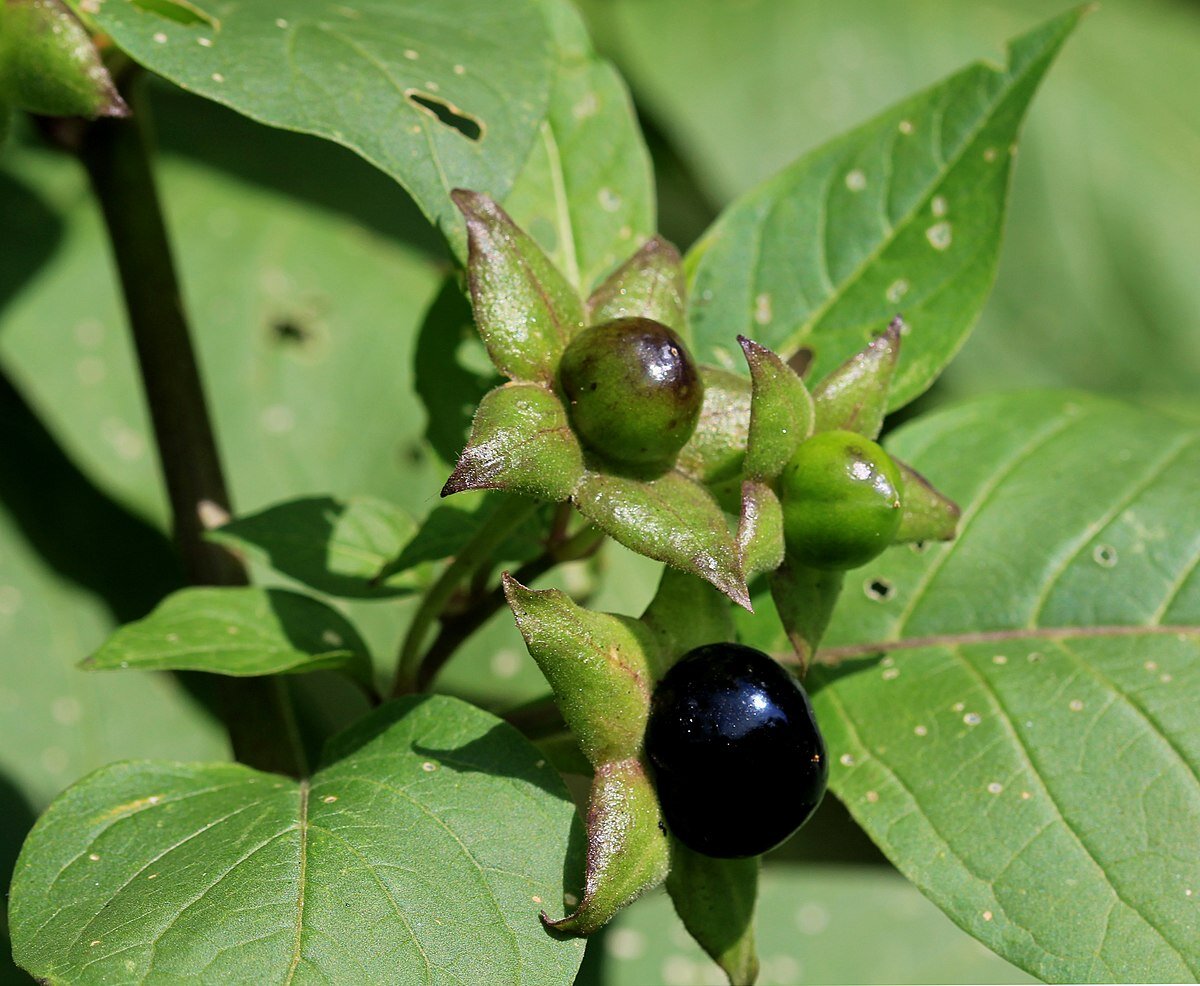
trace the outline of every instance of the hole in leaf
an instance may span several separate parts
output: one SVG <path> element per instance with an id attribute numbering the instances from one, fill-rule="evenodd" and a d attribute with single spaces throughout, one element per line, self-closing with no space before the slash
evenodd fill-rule
<path id="1" fill-rule="evenodd" d="M 909 547 L 914 553 L 921 554 L 928 550 L 929 546 L 929 542 L 924 540 L 920 540 L 910 543 Z"/>
<path id="2" fill-rule="evenodd" d="M 787 365 L 799 376 L 804 377 L 810 369 L 815 357 L 815 353 L 813 349 L 809 347 L 802 347 L 795 352 L 787 361 Z"/>
<path id="3" fill-rule="evenodd" d="M 476 118 L 465 113 L 458 107 L 430 94 L 414 90 L 407 90 L 406 95 L 407 100 L 416 107 L 430 114 L 442 124 L 455 130 L 471 141 L 480 141 L 483 135 L 483 123 Z"/>
<path id="4" fill-rule="evenodd" d="M 219 29 L 220 21 L 188 0 L 131 0 L 133 5 L 147 12 L 184 25 L 202 24 L 214 29 Z"/>
<path id="5" fill-rule="evenodd" d="M 270 325 L 270 331 L 273 341 L 281 345 L 291 345 L 302 346 L 310 342 L 314 337 L 314 333 L 297 319 L 286 316 L 282 316 L 272 321 Z"/>
<path id="6" fill-rule="evenodd" d="M 875 578 L 867 581 L 864 585 L 864 591 L 867 597 L 875 601 L 885 602 L 894 596 L 895 592 L 895 588 L 891 582 L 882 578 Z"/>

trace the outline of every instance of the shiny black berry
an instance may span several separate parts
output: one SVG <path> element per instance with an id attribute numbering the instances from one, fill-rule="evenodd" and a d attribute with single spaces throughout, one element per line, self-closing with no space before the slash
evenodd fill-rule
<path id="1" fill-rule="evenodd" d="M 559 364 L 559 381 L 574 430 L 588 447 L 613 463 L 643 467 L 668 467 L 693 434 L 703 404 L 703 385 L 696 366 L 678 335 L 662 323 L 642 317 L 626 317 L 582 330 L 568 345 Z"/>
<path id="2" fill-rule="evenodd" d="M 678 661 L 663 677 L 653 693 L 645 740 L 663 813 L 670 830 L 687 847 L 712 857 L 752 857 L 775 847 L 796 831 L 813 813 L 825 792 L 828 771 L 824 744 L 805 691 L 791 675 L 765 653 L 738 644 L 722 643 L 695 648 Z"/>

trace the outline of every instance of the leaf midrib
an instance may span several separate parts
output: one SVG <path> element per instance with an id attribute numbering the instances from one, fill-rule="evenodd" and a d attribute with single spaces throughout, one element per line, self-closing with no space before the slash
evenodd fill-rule
<path id="1" fill-rule="evenodd" d="M 897 651 L 937 647 L 951 648 L 983 643 L 1028 640 L 1070 640 L 1088 638 L 1134 637 L 1143 635 L 1160 636 L 1200 636 L 1200 625 L 1151 625 L 1116 624 L 1106 625 L 1043 627 L 1031 628 L 1025 627 L 986 631 L 968 631 L 883 640 L 865 643 L 822 648 L 813 659 L 815 663 L 833 667 L 849 659 Z M 779 654 L 775 657 L 782 662 L 798 663 L 794 655 Z"/>

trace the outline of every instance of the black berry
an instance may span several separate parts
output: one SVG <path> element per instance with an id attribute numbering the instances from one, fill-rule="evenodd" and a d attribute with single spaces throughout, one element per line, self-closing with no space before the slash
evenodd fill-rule
<path id="1" fill-rule="evenodd" d="M 786 840 L 811 816 L 825 792 L 828 771 L 824 744 L 806 694 L 797 681 L 768 655 L 746 646 L 723 642 L 694 649 L 678 661 L 662 678 L 653 694 L 645 741 L 646 753 L 652 765 L 662 810 L 670 830 L 684 845 L 705 855 L 727 858 L 759 855 Z"/>
<path id="2" fill-rule="evenodd" d="M 703 386 L 697 368 L 679 336 L 663 324 L 647 318 L 626 317 L 582 330 L 568 345 L 559 365 L 559 381 L 573 428 L 588 447 L 613 463 L 644 467 L 668 467 L 694 432 L 703 402 Z"/>

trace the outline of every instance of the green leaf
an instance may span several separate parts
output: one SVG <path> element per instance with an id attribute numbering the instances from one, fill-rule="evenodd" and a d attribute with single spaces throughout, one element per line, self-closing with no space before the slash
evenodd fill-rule
<path id="1" fill-rule="evenodd" d="M 782 628 L 800 662 L 802 672 L 807 670 L 826 631 L 843 588 L 845 573 L 839 570 L 817 569 L 799 563 L 786 557 L 784 563 L 770 574 L 770 588 Z"/>
<path id="2" fill-rule="evenodd" d="M 546 117 L 541 123 L 530 154 L 510 194 L 504 198 L 506 208 L 522 228 L 538 241 L 570 282 L 585 295 L 639 243 L 654 232 L 654 184 L 649 157 L 627 89 L 613 66 L 596 55 L 577 10 L 566 0 L 548 0 L 543 5 L 552 30 L 558 63 Z"/>
<path id="3" fill-rule="evenodd" d="M 356 0 L 354 6 L 329 6 L 318 0 L 292 0 L 284 8 L 235 0 L 213 3 L 205 18 L 181 23 L 142 3 L 116 0 L 99 6 L 92 19 L 130 57 L 173 82 L 268 125 L 315 134 L 351 148 L 405 186 L 427 217 L 459 248 L 463 237 L 448 193 L 455 187 L 485 189 L 502 198 L 520 169 L 547 109 L 553 61 L 549 30 L 539 3 L 521 0 L 485 9 L 469 0 L 390 2 L 386 0 Z"/>
<path id="4" fill-rule="evenodd" d="M 570 338 L 583 324 L 582 303 L 578 294 L 532 238 L 514 223 L 507 213 L 486 195 L 457 188 L 452 197 L 467 221 L 469 244 L 468 275 L 476 324 L 495 367 L 514 380 L 553 383 L 559 359 Z"/>
<path id="5" fill-rule="evenodd" d="M 561 713 L 593 767 L 640 755 L 655 673 L 663 661 L 650 631 L 637 620 L 583 609 L 560 590 L 532 591 L 505 574 L 503 581 L 505 596 L 528 648 L 552 688 Z"/>
<path id="6" fill-rule="evenodd" d="M 34 975 L 53 981 L 177 980 L 281 982 L 296 977 L 335 982 L 572 982 L 582 954 L 582 943 L 549 937 L 536 921 L 539 904 L 562 896 L 564 855 L 572 874 L 581 861 L 568 847 L 574 812 L 558 776 L 516 731 L 486 713 L 448 697 L 409 698 L 383 708 L 332 744 L 326 764 L 309 781 L 299 782 L 232 764 L 121 763 L 99 770 L 60 796 L 35 827 L 18 862 L 10 909 L 16 959 Z"/>
<path id="7" fill-rule="evenodd" d="M 638 316 L 653 319 L 671 328 L 686 341 L 688 337 L 685 313 L 686 286 L 680 255 L 674 246 L 659 236 L 654 236 L 595 290 L 587 302 L 588 324 L 598 324 L 623 317 Z"/>
<path id="8" fill-rule="evenodd" d="M 744 473 L 748 479 L 772 479 L 779 475 L 798 447 L 812 433 L 814 420 L 813 399 L 800 377 L 770 350 L 743 336 L 737 338 L 749 366 L 753 390 L 746 459 Z"/>
<path id="9" fill-rule="evenodd" d="M 759 986 L 791 986 L 803 982 L 830 984 L 896 983 L 1036 983 L 959 930 L 908 882 L 887 867 L 835 865 L 767 865 L 761 872 L 755 934 L 761 959 Z M 598 942 L 599 980 L 607 986 L 636 986 L 664 982 L 716 984 L 723 981 L 722 971 L 709 959 L 682 926 L 666 895 L 649 895 L 618 916 Z M 587 968 L 594 958 L 589 949 Z"/>
<path id="10" fill-rule="evenodd" d="M 737 537 L 740 567 L 749 582 L 758 575 L 776 570 L 784 562 L 785 548 L 782 506 L 778 498 L 770 487 L 764 483 L 745 481 L 742 487 L 742 507 Z"/>
<path id="11" fill-rule="evenodd" d="M 818 659 L 841 664 L 815 673 L 815 704 L 834 762 L 830 785 L 899 868 L 972 935 L 1038 977 L 1053 981 L 1192 980 L 1200 971 L 1194 899 L 1200 887 L 1200 862 L 1186 851 L 1200 808 L 1200 753 L 1193 711 L 1200 696 L 1200 528 L 1192 508 L 1200 465 L 1200 435 L 1194 426 L 1156 413 L 1081 395 L 1039 394 L 985 398 L 927 418 L 897 433 L 892 444 L 964 505 L 958 539 L 920 551 L 893 548 L 861 571 L 862 584 L 849 586 Z"/>
<path id="12" fill-rule="evenodd" d="M 545 385 L 534 383 L 509 383 L 491 391 L 481 403 L 474 419 L 471 435 L 454 471 L 442 489 L 442 496 L 475 489 L 498 489 L 530 495 L 551 502 L 567 501 L 584 475 L 582 449 L 569 424 L 566 411 L 558 397 Z"/>
<path id="13" fill-rule="evenodd" d="M 585 891 L 577 909 L 560 920 L 553 921 L 544 913 L 543 918 L 552 928 L 573 934 L 588 935 L 601 928 L 621 909 L 664 881 L 669 867 L 669 842 L 661 820 L 656 793 L 643 764 L 637 757 L 602 765 L 597 770 L 592 785 L 588 807 L 588 844 Z"/>
<path id="14" fill-rule="evenodd" d="M 80 666 L 90 670 L 127 669 L 142 670 L 190 670 L 237 676 L 250 676 L 340 669 L 368 684 L 371 680 L 371 659 L 357 631 L 342 615 L 317 599 L 287 590 L 250 587 L 180 589 L 166 598 L 145 618 L 120 628 Z"/>
<path id="15" fill-rule="evenodd" d="M 642 555 L 661 561 L 706 580 L 739 604 L 748 607 L 749 600 L 744 578 L 737 567 L 736 548 L 722 511 L 705 489 L 676 472 L 670 472 L 653 481 L 642 481 L 624 477 L 588 472 L 572 498 L 582 514 L 616 540 Z"/>
<path id="16" fill-rule="evenodd" d="M 0 7 L 0 106 L 11 105 L 33 113 L 55 116 L 112 117 L 128 116 L 129 110 L 117 90 L 88 32 L 62 0 L 6 0 Z"/>
<path id="17" fill-rule="evenodd" d="M 980 310 L 994 276 L 1011 167 L 1010 147 L 1037 85 L 1082 13 L 1075 9 L 1014 40 L 1006 69 L 978 63 L 806 156 L 738 200 L 690 253 L 690 317 L 700 360 L 728 357 L 727 340 L 734 334 L 752 335 L 786 358 L 804 346 L 814 351 L 818 378 L 868 342 L 872 328 L 901 310 L 911 328 L 889 406 L 900 407 L 925 390 L 961 345 Z"/>
<path id="18" fill-rule="evenodd" d="M 874 440 L 881 432 L 900 349 L 900 341 L 904 326 L 898 318 L 888 325 L 885 332 L 871 340 L 866 346 L 826 377 L 814 390 L 815 430 L 819 432 L 838 430 L 852 431 Z"/>
<path id="19" fill-rule="evenodd" d="M 748 986 L 756 981 L 759 970 L 759 961 L 755 946 L 754 913 L 757 894 L 760 861 L 758 857 L 743 859 L 717 859 L 695 853 L 673 839 L 672 844 L 671 871 L 666 880 L 666 887 L 680 919 L 690 934 L 722 969 L 734 986 Z"/>
<path id="20" fill-rule="evenodd" d="M 351 598 L 386 598 L 406 594 L 420 587 L 426 579 L 412 568 L 378 584 L 374 578 L 413 538 L 418 525 L 404 510 L 384 501 L 367 497 L 340 499 L 329 497 L 306 497 L 275 505 L 257 513 L 240 516 L 209 534 L 210 539 L 229 546 L 263 554 L 275 570 L 327 595 Z"/>
<path id="21" fill-rule="evenodd" d="M 738 477 L 742 469 L 746 451 L 751 410 L 751 388 L 745 377 L 720 368 L 701 366 L 700 372 L 705 388 L 701 412 L 693 435 L 676 460 L 676 469 L 704 484 L 718 484 Z"/>

